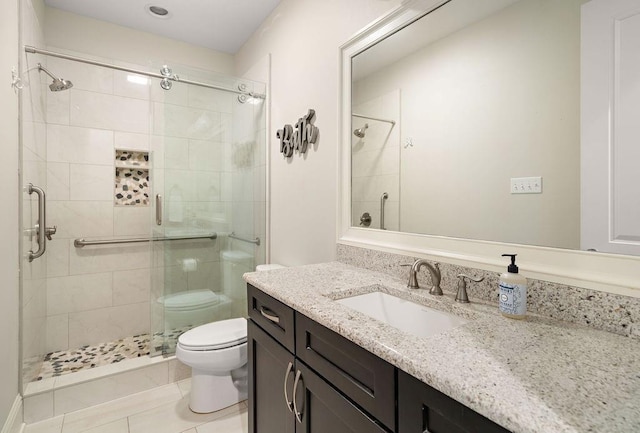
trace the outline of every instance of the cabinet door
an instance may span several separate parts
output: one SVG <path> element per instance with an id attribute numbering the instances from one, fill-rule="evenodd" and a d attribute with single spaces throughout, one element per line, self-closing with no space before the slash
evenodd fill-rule
<path id="1" fill-rule="evenodd" d="M 451 398 L 402 371 L 398 371 L 398 433 L 509 433 L 507 430 Z"/>
<path id="2" fill-rule="evenodd" d="M 395 368 L 388 363 L 347 339 L 297 312 L 295 316 L 296 338 L 296 357 L 301 360 L 342 393 L 389 429 L 395 432 L 395 413 L 396 409 L 395 400 Z"/>
<path id="3" fill-rule="evenodd" d="M 248 375 L 249 391 L 248 395 L 249 413 L 249 433 L 294 433 L 295 425 L 295 417 L 285 401 L 285 386 L 289 401 L 292 397 L 292 391 L 294 374 L 294 356 L 250 320 L 248 324 Z"/>
<path id="4" fill-rule="evenodd" d="M 296 368 L 296 390 L 294 411 L 298 412 L 299 420 L 296 421 L 296 433 L 344 433 L 348 432 L 367 433 L 384 433 L 389 432 L 369 417 L 311 370 L 298 360 Z"/>

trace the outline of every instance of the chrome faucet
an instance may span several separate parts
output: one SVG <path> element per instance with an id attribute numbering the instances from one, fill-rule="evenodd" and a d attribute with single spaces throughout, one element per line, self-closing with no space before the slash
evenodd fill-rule
<path id="1" fill-rule="evenodd" d="M 409 274 L 408 288 L 420 288 L 417 279 L 417 274 L 422 266 L 425 266 L 428 270 L 430 274 L 432 285 L 431 289 L 429 291 L 430 294 L 435 295 L 443 295 L 442 289 L 440 287 L 441 278 L 441 274 L 437 262 L 435 265 L 431 265 L 430 263 L 423 259 L 417 259 L 411 266 Z"/>

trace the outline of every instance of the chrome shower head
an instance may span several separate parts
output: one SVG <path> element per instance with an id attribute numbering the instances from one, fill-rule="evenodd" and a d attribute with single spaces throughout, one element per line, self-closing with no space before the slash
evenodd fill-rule
<path id="1" fill-rule="evenodd" d="M 69 89 L 73 86 L 72 82 L 64 79 L 59 78 L 55 76 L 51 73 L 38 62 L 38 70 L 44 72 L 54 80 L 49 86 L 50 90 L 55 92 Z"/>
<path id="2" fill-rule="evenodd" d="M 363 127 L 356 129 L 353 132 L 354 135 L 359 138 L 364 138 L 365 136 L 365 132 L 368 127 L 369 127 L 367 122 Z"/>
<path id="3" fill-rule="evenodd" d="M 73 83 L 70 81 L 63 79 L 59 79 L 55 80 L 49 86 L 50 90 L 54 92 L 66 90 L 72 87 L 73 87 Z"/>

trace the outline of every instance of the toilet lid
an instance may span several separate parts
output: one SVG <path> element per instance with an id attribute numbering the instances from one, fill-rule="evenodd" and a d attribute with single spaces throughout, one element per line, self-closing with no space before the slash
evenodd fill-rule
<path id="1" fill-rule="evenodd" d="M 169 310 L 190 310 L 196 308 L 203 308 L 215 305 L 220 302 L 220 296 L 210 290 L 199 290 L 197 291 L 191 291 L 172 294 L 159 298 L 157 302 L 164 304 L 165 308 Z"/>
<path id="2" fill-rule="evenodd" d="M 178 338 L 178 342 L 183 349 L 190 350 L 213 350 L 226 348 L 238 345 L 247 341 L 247 323 L 245 318 L 236 318 L 211 323 L 199 326 L 184 333 Z"/>

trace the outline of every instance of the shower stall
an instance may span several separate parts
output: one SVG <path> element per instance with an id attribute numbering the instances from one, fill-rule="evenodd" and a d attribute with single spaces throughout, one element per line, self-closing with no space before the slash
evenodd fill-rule
<path id="1" fill-rule="evenodd" d="M 411 138 L 407 139 L 401 149 L 400 142 L 400 101 L 401 95 L 398 89 L 379 95 L 371 95 L 369 87 L 362 87 L 357 80 L 353 87 L 353 111 L 351 115 L 352 134 L 351 139 L 352 163 L 352 225 L 357 227 L 398 231 L 400 227 L 400 216 L 399 198 L 401 193 L 399 180 L 401 175 L 400 157 L 402 148 L 410 146 Z"/>
<path id="2" fill-rule="evenodd" d="M 178 334 L 203 323 L 247 315 L 242 274 L 265 262 L 265 91 L 265 84 L 179 65 L 130 65 L 68 52 L 27 47 L 22 59 L 21 124 L 21 180 L 24 190 L 21 206 L 21 266 L 23 390 L 31 383 L 132 358 L 173 354 Z"/>

